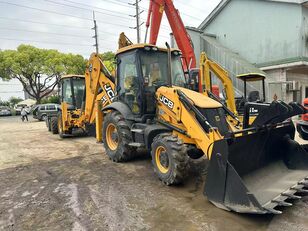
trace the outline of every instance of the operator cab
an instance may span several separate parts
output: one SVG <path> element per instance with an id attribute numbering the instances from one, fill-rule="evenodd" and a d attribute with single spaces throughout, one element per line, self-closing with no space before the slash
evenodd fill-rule
<path id="1" fill-rule="evenodd" d="M 238 97 L 236 97 L 236 104 L 237 110 L 239 114 L 243 114 L 244 112 L 244 108 L 246 103 L 263 103 L 266 101 L 265 90 L 265 76 L 259 73 L 250 73 L 246 74 L 238 75 L 237 78 L 243 81 L 244 85 L 244 96 Z M 260 91 L 256 89 L 249 92 L 247 92 L 247 83 L 254 84 L 255 86 L 259 84 L 260 85 L 261 83 L 262 87 L 258 86 L 258 88 L 262 88 L 262 94 L 260 94 Z M 256 109 L 255 113 L 252 112 L 252 114 L 258 114 Z"/>
<path id="2" fill-rule="evenodd" d="M 168 85 L 168 56 L 167 49 L 159 48 L 155 46 L 146 44 L 137 44 L 128 46 L 119 50 L 116 56 L 116 59 L 118 64 L 117 75 L 117 94 L 120 100 L 126 103 L 135 115 L 154 115 L 156 110 L 155 95 L 156 91 L 159 87 Z M 172 68 L 172 81 L 173 85 L 183 87 L 187 86 L 181 61 L 181 54 L 179 50 L 172 50 L 171 64 Z"/>
<path id="3" fill-rule="evenodd" d="M 85 77 L 82 75 L 66 75 L 61 77 L 59 92 L 60 94 L 60 98 L 61 102 L 64 102 L 68 104 L 68 110 L 72 110 L 81 109 L 83 102 L 85 90 Z"/>

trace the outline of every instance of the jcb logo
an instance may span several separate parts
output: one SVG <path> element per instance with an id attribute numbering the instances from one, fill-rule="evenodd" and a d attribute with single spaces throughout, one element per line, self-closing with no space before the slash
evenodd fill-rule
<path id="1" fill-rule="evenodd" d="M 162 95 L 160 97 L 160 101 L 171 109 L 173 109 L 174 105 L 174 103 L 169 99 Z"/>
<path id="2" fill-rule="evenodd" d="M 109 84 L 105 84 L 107 85 L 104 85 L 104 88 L 106 92 L 108 97 L 109 97 L 110 101 L 114 101 L 113 100 L 115 96 L 115 93 L 114 92 Z M 103 96 L 102 101 L 104 104 L 107 100 L 106 96 Z"/>

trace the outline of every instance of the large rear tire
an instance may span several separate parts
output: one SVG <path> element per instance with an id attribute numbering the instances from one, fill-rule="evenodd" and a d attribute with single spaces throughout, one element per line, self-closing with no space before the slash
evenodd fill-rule
<path id="1" fill-rule="evenodd" d="M 187 148 L 185 144 L 177 137 L 169 133 L 164 133 L 156 136 L 153 141 L 151 153 L 153 166 L 154 166 L 154 170 L 158 176 L 161 181 L 167 185 L 174 185 L 182 183 L 186 176 L 188 171 L 188 164 L 189 158 L 187 154 Z"/>
<path id="2" fill-rule="evenodd" d="M 129 160 L 136 156 L 136 148 L 130 147 L 129 144 L 133 141 L 131 131 L 124 118 L 119 112 L 115 111 L 107 114 L 104 119 L 103 125 L 103 129 L 102 133 L 104 146 L 107 154 L 112 161 L 117 162 L 124 162 Z"/>
<path id="3" fill-rule="evenodd" d="M 51 130 L 52 134 L 58 134 L 58 124 L 56 123 L 58 123 L 57 119 L 58 121 L 57 117 L 54 116 L 50 118 L 50 122 Z"/>

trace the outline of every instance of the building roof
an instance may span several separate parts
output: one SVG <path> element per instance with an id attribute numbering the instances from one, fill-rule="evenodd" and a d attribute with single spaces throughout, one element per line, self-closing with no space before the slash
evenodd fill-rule
<path id="1" fill-rule="evenodd" d="M 198 28 L 198 29 L 203 30 L 224 8 L 231 0 L 221 0 L 221 1 L 217 6 L 208 16 L 200 25 Z M 265 1 L 278 2 L 283 3 L 298 4 L 302 4 L 307 7 L 308 7 L 308 0 L 262 0 Z"/>

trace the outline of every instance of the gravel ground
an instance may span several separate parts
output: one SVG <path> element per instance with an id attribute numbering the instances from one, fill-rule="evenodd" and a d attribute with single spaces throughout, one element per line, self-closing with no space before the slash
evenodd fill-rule
<path id="1" fill-rule="evenodd" d="M 0 230 L 115 230 L 210 230 L 295 230 L 301 231 L 308 230 L 308 196 L 297 202 L 294 206 L 284 209 L 283 214 L 278 216 L 266 215 L 267 216 L 241 215 L 221 210 L 209 203 L 203 195 L 203 184 L 206 171 L 206 161 L 198 161 L 193 163 L 189 178 L 184 186 L 172 187 L 164 186 L 157 178 L 153 172 L 150 159 L 145 155 L 136 160 L 123 164 L 117 164 L 110 161 L 105 154 L 102 144 L 97 144 L 93 137 L 84 137 L 60 139 L 59 136 L 48 133 L 44 122 L 31 121 L 22 124 L 19 117 L 0 117 Z"/>

